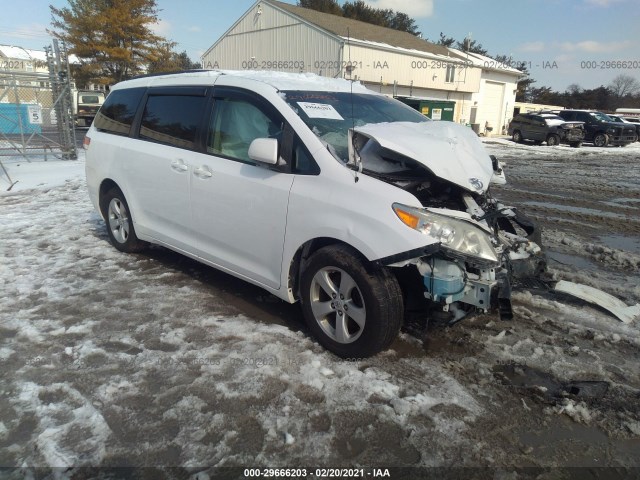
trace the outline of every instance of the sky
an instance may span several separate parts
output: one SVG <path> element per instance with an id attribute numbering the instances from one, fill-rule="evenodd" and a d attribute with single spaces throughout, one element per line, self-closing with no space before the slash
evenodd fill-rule
<path id="1" fill-rule="evenodd" d="M 436 41 L 440 32 L 460 40 L 469 34 L 493 55 L 501 54 L 511 56 L 514 62 L 526 64 L 537 87 L 548 86 L 563 92 L 570 84 L 577 84 L 583 88 L 592 88 L 609 84 L 616 75 L 625 74 L 640 79 L 640 0 L 367 0 L 372 6 L 402 11 L 413 17 L 424 37 Z M 208 1 L 182 0 L 157 0 L 160 22 L 154 27 L 157 33 L 177 42 L 179 51 L 185 50 L 195 61 L 238 19 L 254 4 L 253 0 L 212 0 Z M 50 41 L 46 32 L 51 20 L 49 4 L 59 7 L 67 5 L 66 0 L 25 0 L 21 8 L 5 9 L 0 19 L 0 44 L 16 45 L 28 48 L 40 49 Z M 621 64 L 627 61 L 627 69 Z M 292 4 L 296 0 L 285 0 Z"/>

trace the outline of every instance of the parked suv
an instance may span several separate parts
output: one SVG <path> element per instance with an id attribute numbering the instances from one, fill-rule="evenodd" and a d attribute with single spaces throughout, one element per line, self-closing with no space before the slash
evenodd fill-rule
<path id="1" fill-rule="evenodd" d="M 636 141 L 640 141 L 640 119 L 636 118 L 631 118 L 615 115 L 608 114 L 607 116 L 611 118 L 614 122 L 626 124 L 628 126 L 634 126 L 636 129 Z"/>
<path id="2" fill-rule="evenodd" d="M 540 236 L 534 225 L 511 207 L 506 207 L 489 194 L 490 182 L 506 182 L 499 162 L 488 155 L 472 130 L 451 122 L 434 122 L 402 103 L 345 80 L 283 73 L 203 71 L 132 79 L 114 86 L 85 137 L 87 182 L 91 200 L 104 219 L 111 244 L 123 252 L 138 252 L 148 243 L 162 245 L 259 286 L 288 302 L 301 301 L 305 322 L 321 344 L 342 357 L 366 357 L 387 348 L 396 337 L 407 311 L 425 316 L 438 310 L 455 322 L 470 312 L 499 309 L 503 317 L 510 318 L 510 284 L 514 272 L 531 277 L 545 265 L 540 248 L 531 240 Z"/>
<path id="3" fill-rule="evenodd" d="M 605 114 L 600 112 L 587 110 L 561 110 L 557 114 L 566 121 L 578 121 L 584 123 L 585 133 L 585 141 L 592 142 L 595 146 L 602 147 L 609 145 L 620 146 L 625 146 L 636 141 L 636 129 L 632 126 L 628 126 L 615 122 Z"/>
<path id="4" fill-rule="evenodd" d="M 581 122 L 567 122 L 555 114 L 549 113 L 529 113 L 525 114 L 517 114 L 509 124 L 508 132 L 512 137 L 514 142 L 520 143 L 524 140 L 532 140 L 539 144 L 545 140 L 550 147 L 561 143 L 566 143 L 574 147 L 579 147 L 584 139 L 585 134 L 583 126 Z"/>

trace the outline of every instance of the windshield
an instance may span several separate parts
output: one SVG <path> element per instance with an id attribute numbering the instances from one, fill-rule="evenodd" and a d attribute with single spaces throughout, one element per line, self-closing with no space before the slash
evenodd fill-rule
<path id="1" fill-rule="evenodd" d="M 596 113 L 591 113 L 589 114 L 597 119 L 597 120 L 605 122 L 614 122 L 614 120 L 612 119 L 607 115 L 603 113 L 599 112 L 594 112 Z"/>
<path id="2" fill-rule="evenodd" d="M 431 120 L 410 107 L 396 100 L 381 95 L 363 94 L 353 94 L 346 92 L 286 91 L 284 91 L 285 99 L 292 108 L 315 134 L 327 145 L 334 156 L 344 162 L 348 162 L 348 132 L 350 128 L 371 124 L 390 122 L 409 122 L 416 123 L 427 122 Z"/>

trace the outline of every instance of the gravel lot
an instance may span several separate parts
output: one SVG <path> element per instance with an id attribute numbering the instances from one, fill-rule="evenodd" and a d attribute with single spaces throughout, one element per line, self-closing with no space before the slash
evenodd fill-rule
<path id="1" fill-rule="evenodd" d="M 514 294 L 515 320 L 503 323 L 495 314 L 470 317 L 451 327 L 432 325 L 424 338 L 404 332 L 389 351 L 367 361 L 345 362 L 324 351 L 307 335 L 298 305 L 288 305 L 254 287 L 159 247 L 139 255 L 123 255 L 109 245 L 103 224 L 89 202 L 79 160 L 62 181 L 41 185 L 32 182 L 0 195 L 0 377 L 0 466 L 192 466 L 193 473 L 211 466 L 487 466 L 505 469 L 527 466 L 640 466 L 640 325 L 622 323 L 598 309 L 567 299 L 526 291 Z M 509 185 L 494 190 L 494 195 L 522 209 L 543 225 L 553 273 L 561 278 L 598 287 L 632 304 L 640 302 L 640 142 L 625 148 L 519 146 L 507 140 L 486 139 L 486 148 L 505 162 Z M 8 165 L 13 176 L 39 167 Z"/>

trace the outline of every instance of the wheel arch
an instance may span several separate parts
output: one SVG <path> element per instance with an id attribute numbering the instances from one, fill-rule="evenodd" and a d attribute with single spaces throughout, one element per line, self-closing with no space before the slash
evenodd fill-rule
<path id="1" fill-rule="evenodd" d="M 294 302 L 299 300 L 299 289 L 302 272 L 304 271 L 305 265 L 309 258 L 316 252 L 322 248 L 332 245 L 341 245 L 350 249 L 362 262 L 367 269 L 373 265 L 361 251 L 352 245 L 340 239 L 329 237 L 319 237 L 307 241 L 298 248 L 292 258 L 289 264 L 288 275 L 288 283 L 287 287 L 291 298 Z"/>
<path id="2" fill-rule="evenodd" d="M 98 199 L 99 204 L 100 208 L 100 212 L 104 219 L 106 219 L 106 211 L 107 205 L 104 204 L 104 198 L 107 192 L 113 188 L 118 188 L 121 192 L 122 190 L 116 182 L 109 178 L 105 178 L 101 183 L 99 188 Z"/>

